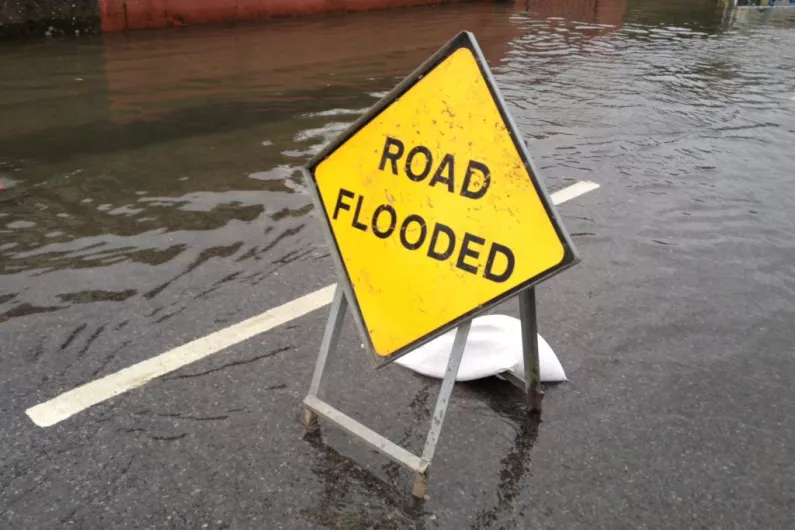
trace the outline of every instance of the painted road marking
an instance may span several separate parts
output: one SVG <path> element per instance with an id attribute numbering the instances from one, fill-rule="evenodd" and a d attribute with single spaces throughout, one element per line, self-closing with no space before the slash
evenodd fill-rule
<path id="1" fill-rule="evenodd" d="M 330 303 L 335 290 L 335 285 L 330 285 L 244 321 L 190 342 L 149 359 L 76 388 L 48 401 L 28 409 L 26 412 L 36 425 L 43 427 L 51 426 L 94 405 L 142 385 L 156 378 L 213 354 L 219 351 L 302 316 Z"/>
<path id="2" fill-rule="evenodd" d="M 589 192 L 597 189 L 600 187 L 597 183 L 589 181 L 579 181 L 579 182 L 553 193 L 551 197 L 554 204 L 556 205 L 564 203 L 576 198 Z"/>
<path id="3" fill-rule="evenodd" d="M 246 320 L 190 342 L 149 359 L 85 384 L 26 410 L 26 414 L 38 427 L 50 427 L 88 408 L 143 385 L 150 381 L 214 354 L 222 350 L 305 315 L 331 303 L 336 285 L 332 284 Z M 598 183 L 582 181 L 551 194 L 553 204 L 561 204 L 599 188 Z"/>

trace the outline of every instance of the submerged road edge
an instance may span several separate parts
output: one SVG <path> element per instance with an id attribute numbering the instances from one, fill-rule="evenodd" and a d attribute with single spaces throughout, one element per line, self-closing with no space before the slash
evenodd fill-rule
<path id="1" fill-rule="evenodd" d="M 95 405 L 143 385 L 153 380 L 213 354 L 317 310 L 331 303 L 337 284 L 333 284 L 271 309 L 261 314 L 182 345 L 141 362 L 75 388 L 24 411 L 35 425 L 43 428 L 52 426 Z M 599 188 L 599 184 L 591 181 L 580 181 L 551 194 L 552 202 L 557 206 Z"/>

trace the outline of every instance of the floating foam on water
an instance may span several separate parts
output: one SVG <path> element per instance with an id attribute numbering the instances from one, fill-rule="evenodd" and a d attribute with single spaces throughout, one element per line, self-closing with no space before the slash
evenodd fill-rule
<path id="1" fill-rule="evenodd" d="M 306 113 L 301 116 L 306 117 L 324 117 L 347 116 L 351 115 L 356 116 L 362 114 L 368 110 L 368 108 L 355 109 L 337 108 L 316 112 Z"/>

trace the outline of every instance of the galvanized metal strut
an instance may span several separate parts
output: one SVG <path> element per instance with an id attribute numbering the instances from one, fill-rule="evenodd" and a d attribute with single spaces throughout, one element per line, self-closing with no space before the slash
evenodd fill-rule
<path id="1" fill-rule="evenodd" d="M 342 288 L 337 286 L 308 394 L 303 401 L 303 422 L 307 430 L 311 432 L 319 429 L 318 415 L 322 417 L 362 440 L 370 446 L 394 461 L 406 467 L 416 475 L 412 492 L 415 497 L 424 498 L 427 492 L 429 469 L 438 443 L 446 413 L 471 326 L 471 320 L 464 321 L 457 329 L 451 353 L 438 396 L 422 455 L 418 456 L 412 453 L 335 408 L 324 400 L 325 380 L 324 376 L 329 356 L 336 351 L 345 316 L 349 306 Z M 525 372 L 525 381 L 521 380 L 509 372 L 504 373 L 503 377 L 526 391 L 529 412 L 540 413 L 543 394 L 540 387 L 537 332 L 534 289 L 529 289 L 519 294 Z"/>

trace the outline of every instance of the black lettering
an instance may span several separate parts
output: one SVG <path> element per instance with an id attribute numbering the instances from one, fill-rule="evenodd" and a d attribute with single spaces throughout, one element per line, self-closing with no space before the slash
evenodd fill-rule
<path id="1" fill-rule="evenodd" d="M 427 227 L 424 219 L 418 215 L 413 214 L 406 217 L 401 226 L 400 235 L 400 240 L 404 247 L 409 250 L 417 250 L 423 243 L 427 234 Z M 417 223 L 420 227 L 420 234 L 416 242 L 412 243 L 409 243 L 407 236 L 408 227 L 411 222 Z"/>
<path id="2" fill-rule="evenodd" d="M 382 204 L 377 207 L 373 214 L 372 221 L 372 229 L 374 234 L 381 239 L 385 239 L 391 235 L 395 231 L 397 217 L 396 212 L 392 206 L 387 204 Z M 384 232 L 379 229 L 378 222 L 382 212 L 388 212 L 391 218 L 389 226 Z"/>
<path id="3" fill-rule="evenodd" d="M 415 182 L 419 182 L 425 179 L 428 175 L 431 169 L 433 160 L 430 150 L 423 146 L 416 146 L 409 153 L 406 160 L 406 173 L 409 178 L 410 179 Z M 414 173 L 413 168 L 413 162 L 417 154 L 421 154 L 426 158 L 424 169 L 419 173 Z"/>
<path id="4" fill-rule="evenodd" d="M 449 227 L 441 223 L 437 223 L 433 231 L 430 242 L 428 252 L 429 257 L 436 260 L 443 261 L 449 258 L 453 253 L 455 246 L 455 236 L 453 230 Z M 440 252 L 436 250 L 438 239 L 440 233 L 444 233 L 448 238 L 447 247 L 444 251 Z"/>
<path id="5" fill-rule="evenodd" d="M 352 198 L 356 195 L 354 193 L 344 189 L 340 188 L 337 201 L 335 207 L 333 216 L 333 220 L 336 220 L 340 210 L 350 210 L 350 205 L 343 203 L 342 197 Z"/>
<path id="6" fill-rule="evenodd" d="M 501 283 L 507 280 L 512 274 L 515 264 L 515 258 L 513 253 L 509 248 L 497 243 L 493 243 L 488 256 L 484 272 L 484 277 L 494 282 Z M 505 271 L 499 274 L 495 274 L 493 270 L 495 259 L 498 253 L 504 255 L 507 262 Z"/>
<path id="7" fill-rule="evenodd" d="M 429 186 L 434 186 L 437 182 L 439 183 L 446 184 L 449 192 L 454 193 L 454 160 L 452 154 L 446 154 L 443 158 L 440 164 L 430 182 Z M 442 173 L 445 169 L 447 167 L 447 175 L 443 177 Z"/>
<path id="8" fill-rule="evenodd" d="M 488 167 L 484 164 L 474 161 L 469 161 L 466 173 L 464 179 L 461 192 L 462 196 L 474 199 L 478 199 L 484 196 L 490 185 L 490 172 Z M 481 172 L 483 182 L 480 189 L 474 190 L 470 188 L 475 170 Z"/>
<path id="9" fill-rule="evenodd" d="M 469 248 L 470 244 L 484 245 L 485 241 L 483 238 L 473 235 L 469 233 L 465 233 L 463 238 L 459 256 L 457 260 L 456 267 L 460 269 L 473 274 L 477 273 L 478 268 L 465 262 L 466 257 L 471 257 L 477 259 L 479 256 L 479 252 Z"/>
<path id="10" fill-rule="evenodd" d="M 360 215 L 363 201 L 363 196 L 359 194 L 352 224 L 353 227 L 363 231 L 367 231 L 367 226 L 358 220 Z"/>
<path id="11" fill-rule="evenodd" d="M 392 170 L 394 175 L 398 175 L 398 168 L 397 161 L 402 157 L 404 150 L 404 146 L 402 142 L 395 138 L 387 137 L 379 166 L 379 170 L 383 171 L 386 165 L 387 160 L 391 161 Z M 395 147 L 397 151 L 391 151 L 390 147 Z"/>

